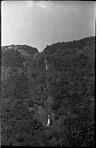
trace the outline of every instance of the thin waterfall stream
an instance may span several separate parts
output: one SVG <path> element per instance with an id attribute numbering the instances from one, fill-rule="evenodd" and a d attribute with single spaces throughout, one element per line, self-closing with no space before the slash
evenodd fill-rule
<path id="1" fill-rule="evenodd" d="M 46 125 L 46 127 L 49 127 L 50 123 L 50 115 L 48 113 L 48 119 Z M 47 61 L 45 59 L 45 69 L 47 72 L 48 68 Z M 45 86 L 44 88 L 44 92 L 46 90 Z"/>
<path id="2" fill-rule="evenodd" d="M 53 103 L 51 95 L 49 94 L 47 94 L 48 89 L 48 84 L 47 77 L 45 77 L 45 82 L 46 84 L 43 89 L 45 95 L 46 93 L 47 95 L 45 97 L 45 102 L 44 100 L 43 104 L 39 105 L 35 103 L 33 106 L 34 107 L 31 107 L 28 109 L 31 114 L 32 114 L 33 118 L 35 118 L 42 123 L 43 126 L 49 127 L 52 122 L 52 120 L 53 116 L 54 116 L 52 112 L 51 105 Z M 44 60 L 45 66 L 45 72 L 47 76 L 47 74 L 48 67 L 47 60 Z"/>

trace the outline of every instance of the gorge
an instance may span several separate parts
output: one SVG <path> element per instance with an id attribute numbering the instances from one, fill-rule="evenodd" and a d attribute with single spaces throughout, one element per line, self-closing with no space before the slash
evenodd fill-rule
<path id="1" fill-rule="evenodd" d="M 1 80 L 2 88 L 1 97 L 2 95 L 1 116 L 1 141 L 2 145 L 11 146 L 64 146 L 95 146 L 95 81 L 95 45 L 96 37 L 88 37 L 83 39 L 76 41 L 57 43 L 46 47 L 43 51 L 39 53 L 37 49 L 26 45 L 11 45 L 2 47 L 2 75 Z"/>

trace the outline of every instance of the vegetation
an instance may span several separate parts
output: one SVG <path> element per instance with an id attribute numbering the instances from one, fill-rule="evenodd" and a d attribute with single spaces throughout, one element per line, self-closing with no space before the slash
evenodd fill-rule
<path id="1" fill-rule="evenodd" d="M 64 138 L 68 140 L 71 147 L 72 146 L 94 146 L 95 142 L 95 37 L 90 37 L 92 38 L 86 38 L 79 41 L 75 41 L 66 43 L 58 43 L 47 47 L 43 52 L 44 56 L 48 62 L 49 67 L 48 72 L 49 70 L 48 80 L 49 86 L 51 90 L 50 91 L 54 100 L 53 108 L 53 112 L 54 110 L 56 116 L 61 118 L 62 116 L 63 120 L 62 122 L 64 129 Z M 66 141 L 65 139 L 62 143 L 62 145 L 67 146 Z"/>
<path id="2" fill-rule="evenodd" d="M 90 37 L 78 41 L 58 43 L 46 47 L 42 53 L 38 53 L 36 49 L 28 46 L 16 45 L 7 46 L 2 48 L 3 57 L 2 60 L 2 95 L 1 118 L 1 145 L 18 146 L 65 146 L 69 147 L 75 146 L 82 147 L 86 146 L 91 147 L 95 146 L 95 37 Z M 44 126 L 43 119 L 46 120 L 47 113 L 49 113 L 52 121 L 49 127 Z M 41 115 L 39 114 L 39 110 L 41 110 Z M 46 71 L 46 69 L 46 63 L 48 67 Z"/>

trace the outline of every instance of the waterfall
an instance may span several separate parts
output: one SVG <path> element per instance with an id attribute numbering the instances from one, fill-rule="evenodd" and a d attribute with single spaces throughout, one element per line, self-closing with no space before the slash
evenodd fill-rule
<path id="1" fill-rule="evenodd" d="M 48 68 L 47 63 L 46 65 L 46 71 Z"/>
<path id="2" fill-rule="evenodd" d="M 48 118 L 47 122 L 46 127 L 49 127 L 50 123 L 50 116 L 48 114 Z"/>
<path id="3" fill-rule="evenodd" d="M 46 71 L 48 69 L 47 60 L 45 60 L 45 65 Z"/>

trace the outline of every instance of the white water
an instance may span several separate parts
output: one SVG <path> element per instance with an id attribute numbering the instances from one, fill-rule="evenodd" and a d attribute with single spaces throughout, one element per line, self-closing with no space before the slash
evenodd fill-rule
<path id="1" fill-rule="evenodd" d="M 48 68 L 47 61 L 45 59 L 45 67 L 47 71 Z"/>
<path id="2" fill-rule="evenodd" d="M 47 63 L 46 65 L 46 71 L 48 68 Z"/>
<path id="3" fill-rule="evenodd" d="M 50 116 L 48 114 L 48 118 L 46 126 L 47 128 L 50 124 L 50 118 L 49 120 Z"/>

